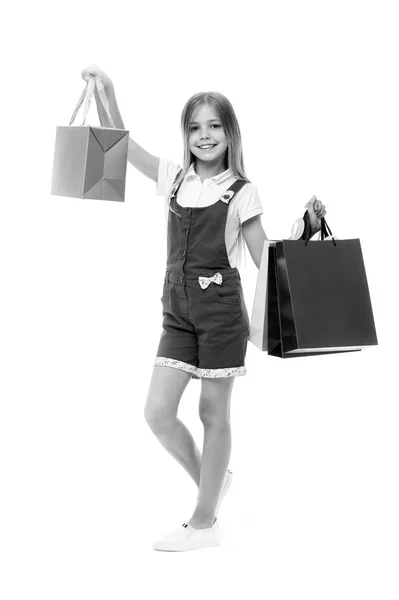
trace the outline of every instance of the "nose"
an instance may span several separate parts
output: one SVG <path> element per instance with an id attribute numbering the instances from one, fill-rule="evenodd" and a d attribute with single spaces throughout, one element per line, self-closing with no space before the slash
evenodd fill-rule
<path id="1" fill-rule="evenodd" d="M 210 135 L 208 131 L 206 130 L 208 129 L 203 129 L 203 130 L 200 137 L 201 140 L 208 139 L 210 139 Z"/>

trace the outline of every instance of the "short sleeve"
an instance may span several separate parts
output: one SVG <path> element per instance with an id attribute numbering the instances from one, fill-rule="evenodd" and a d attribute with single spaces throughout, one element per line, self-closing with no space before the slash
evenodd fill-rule
<path id="1" fill-rule="evenodd" d="M 166 196 L 170 193 L 169 192 L 177 174 L 181 169 L 180 165 L 164 157 L 160 157 L 157 180 L 156 185 L 156 194 Z"/>
<path id="2" fill-rule="evenodd" d="M 238 215 L 239 219 L 241 225 L 250 218 L 255 216 L 259 214 L 263 214 L 263 209 L 262 205 L 257 188 L 251 183 L 247 183 L 243 189 L 245 192 L 243 196 L 239 205 L 238 211 Z"/>

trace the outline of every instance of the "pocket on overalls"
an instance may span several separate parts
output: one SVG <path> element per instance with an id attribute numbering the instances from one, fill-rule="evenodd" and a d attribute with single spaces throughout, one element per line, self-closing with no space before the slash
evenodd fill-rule
<path id="1" fill-rule="evenodd" d="M 169 283 L 165 281 L 164 280 L 163 288 L 162 297 L 161 295 L 160 301 L 163 303 L 165 300 L 169 292 Z"/>
<path id="2" fill-rule="evenodd" d="M 241 296 L 239 286 L 241 284 L 236 281 L 229 279 L 225 279 L 220 286 L 212 281 L 208 287 L 212 290 L 214 299 L 218 301 L 227 304 L 241 305 Z"/>

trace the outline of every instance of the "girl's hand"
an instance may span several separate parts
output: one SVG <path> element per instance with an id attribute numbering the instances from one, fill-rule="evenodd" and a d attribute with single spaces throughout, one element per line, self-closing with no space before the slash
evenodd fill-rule
<path id="1" fill-rule="evenodd" d="M 321 229 L 321 224 L 319 220 L 320 219 L 325 216 L 326 212 L 325 207 L 321 202 L 321 201 L 316 199 L 316 196 L 313 196 L 311 200 L 307 202 L 305 206 L 308 212 L 310 221 L 312 228 L 312 236 Z"/>
<path id="2" fill-rule="evenodd" d="M 105 91 L 110 90 L 113 86 L 112 81 L 108 75 L 103 71 L 95 64 L 91 64 L 82 71 L 81 74 L 82 78 L 86 81 L 88 81 L 90 76 L 94 76 L 96 75 L 100 77 L 101 82 L 104 87 Z"/>

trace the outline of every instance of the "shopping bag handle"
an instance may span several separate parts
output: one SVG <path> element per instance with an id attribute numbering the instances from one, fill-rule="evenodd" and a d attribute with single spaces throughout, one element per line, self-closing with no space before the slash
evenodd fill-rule
<path id="1" fill-rule="evenodd" d="M 87 82 L 69 123 L 69 126 L 71 126 L 84 100 L 86 101 L 83 110 L 83 122 L 81 126 L 85 125 L 87 114 L 89 110 L 95 87 L 96 85 L 100 99 L 112 127 L 115 128 L 115 124 L 109 110 L 109 104 L 103 85 L 99 76 L 95 75 L 89 77 Z"/>
<path id="2" fill-rule="evenodd" d="M 309 215 L 307 209 L 304 214 L 303 218 L 305 225 L 303 233 L 300 239 L 305 240 L 305 248 L 307 246 L 311 237 L 312 237 L 311 232 L 311 225 Z M 320 239 L 323 241 L 328 235 L 332 236 L 332 241 L 336 247 L 336 242 L 334 238 L 331 230 L 326 221 L 324 217 L 321 217 L 320 222 L 321 220 Z"/>
<path id="3" fill-rule="evenodd" d="M 333 235 L 331 230 L 324 217 L 321 217 L 320 222 L 321 220 L 321 227 L 320 232 L 321 240 L 323 240 L 329 236 L 331 236 L 331 238 L 333 242 L 335 247 L 336 247 L 336 242 Z"/>

